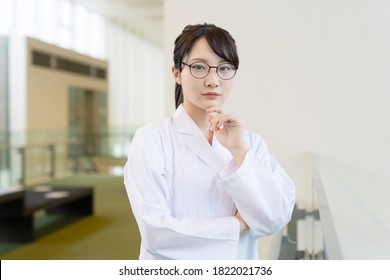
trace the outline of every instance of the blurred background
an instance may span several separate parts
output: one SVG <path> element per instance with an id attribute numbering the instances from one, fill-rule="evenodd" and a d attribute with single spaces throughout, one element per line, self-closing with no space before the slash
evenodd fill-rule
<path id="1" fill-rule="evenodd" d="M 0 241 L 0 258 L 5 259 L 132 259 L 138 258 L 139 236 L 123 185 L 122 170 L 134 131 L 142 125 L 171 115 L 174 110 L 174 83 L 171 76 L 173 41 L 186 24 L 213 23 L 227 29 L 236 40 L 240 57 L 240 65 L 232 95 L 224 110 L 240 117 L 247 129 L 256 132 L 264 138 L 271 152 L 295 182 L 297 189 L 297 202 L 292 221 L 286 228 L 274 235 L 260 240 L 259 251 L 262 258 L 279 259 L 390 259 L 390 213 L 388 204 L 390 175 L 388 171 L 390 158 L 389 142 L 390 96 L 390 2 L 383 0 L 366 1 L 252 0 L 16 0 L 0 0 L 0 195 L 21 189 L 28 191 L 37 186 L 49 185 L 94 186 L 94 214 L 51 231 L 28 243 Z M 49 215 L 43 209 L 34 214 L 35 227 L 45 223 Z"/>

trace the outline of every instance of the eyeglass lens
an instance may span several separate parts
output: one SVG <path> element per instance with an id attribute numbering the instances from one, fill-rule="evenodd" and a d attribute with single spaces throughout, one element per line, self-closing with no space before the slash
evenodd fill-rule
<path id="1" fill-rule="evenodd" d="M 192 75 L 196 78 L 203 78 L 207 76 L 210 71 L 210 68 L 216 68 L 217 74 L 221 79 L 229 79 L 233 78 L 236 72 L 236 67 L 233 65 L 228 63 L 222 64 L 216 67 L 210 67 L 207 63 L 197 62 L 190 65 L 190 71 Z"/>

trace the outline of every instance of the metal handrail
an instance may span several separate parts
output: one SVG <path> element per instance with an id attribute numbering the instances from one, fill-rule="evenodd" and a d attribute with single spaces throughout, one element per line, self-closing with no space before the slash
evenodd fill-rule
<path id="1" fill-rule="evenodd" d="M 40 164 L 44 165 L 48 165 L 49 169 L 46 175 L 49 178 L 55 178 L 57 174 L 58 170 L 56 162 L 58 157 L 62 156 L 57 153 L 57 147 L 62 146 L 66 146 L 66 153 L 62 157 L 73 162 L 73 166 L 69 171 L 74 173 L 82 171 L 80 160 L 85 157 L 89 171 L 96 171 L 96 167 L 91 159 L 91 155 L 87 153 L 87 149 L 84 148 L 84 144 L 82 141 L 74 140 L 64 140 L 62 141 L 58 141 L 46 142 L 38 144 L 16 145 L 4 145 L 0 147 L 0 170 L 7 170 L 11 172 L 13 168 L 11 163 L 2 161 L 1 159 L 5 154 L 5 158 L 8 158 L 8 161 L 12 161 L 11 154 L 14 150 L 19 154 L 20 158 L 17 167 L 19 171 L 18 178 L 12 185 L 17 184 L 21 186 L 25 186 L 28 179 L 35 179 L 33 178 L 27 178 L 27 169 L 33 167 L 26 161 L 26 154 L 29 150 L 36 149 L 40 149 L 43 151 L 48 151 L 48 161 Z M 61 170 L 62 172 L 67 170 Z M 42 174 L 40 174 L 41 178 Z"/>
<path id="2" fill-rule="evenodd" d="M 56 145 L 61 144 L 78 144 L 81 142 L 78 140 L 63 140 L 59 141 L 50 141 L 37 144 L 37 143 L 32 144 L 8 145 L 10 144 L 4 145 L 0 145 L 0 152 L 5 151 L 22 149 L 29 148 L 38 148 L 44 146 Z"/>
<path id="3" fill-rule="evenodd" d="M 333 219 L 324 187 L 318 168 L 318 158 L 314 155 L 311 156 L 312 172 L 312 183 L 315 190 L 317 194 L 317 201 L 320 217 L 322 228 L 324 243 L 324 256 L 326 259 L 337 260 L 344 259 L 341 249 L 340 242 L 338 237 Z"/>

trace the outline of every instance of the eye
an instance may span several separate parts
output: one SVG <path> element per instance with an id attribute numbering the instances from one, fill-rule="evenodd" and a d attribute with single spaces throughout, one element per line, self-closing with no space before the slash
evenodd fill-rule
<path id="1" fill-rule="evenodd" d="M 235 70 L 235 66 L 234 66 L 231 64 L 223 64 L 218 67 L 219 71 L 227 72 L 229 71 L 233 71 Z"/>
<path id="2" fill-rule="evenodd" d="M 207 67 L 208 68 L 206 64 L 200 63 L 195 63 L 191 65 L 191 68 L 196 71 L 207 71 Z"/>

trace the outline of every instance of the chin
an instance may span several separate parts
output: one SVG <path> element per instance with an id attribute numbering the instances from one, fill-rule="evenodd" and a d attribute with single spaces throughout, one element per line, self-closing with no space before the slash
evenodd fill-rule
<path id="1" fill-rule="evenodd" d="M 220 107 L 224 104 L 223 103 L 222 101 L 210 100 L 212 101 L 206 102 L 205 106 L 208 107 L 205 109 L 212 107 Z"/>

